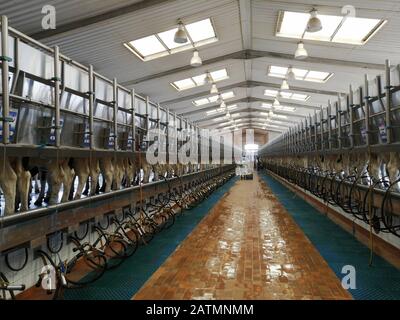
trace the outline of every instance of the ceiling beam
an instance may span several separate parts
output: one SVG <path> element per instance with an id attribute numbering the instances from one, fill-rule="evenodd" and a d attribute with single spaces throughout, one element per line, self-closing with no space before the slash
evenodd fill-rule
<path id="1" fill-rule="evenodd" d="M 266 132 L 271 132 L 282 133 L 285 131 L 281 131 L 277 129 L 273 129 L 269 128 L 265 129 L 263 127 L 251 124 L 244 124 L 243 126 L 239 126 L 237 127 L 241 129 L 248 128 L 253 128 L 257 130 L 260 130 Z M 232 130 L 222 130 L 222 132 L 232 132 Z"/>
<path id="2" fill-rule="evenodd" d="M 219 88 L 220 92 L 231 90 L 235 88 L 244 88 L 265 87 L 277 89 L 280 89 L 280 84 L 264 82 L 256 81 L 252 81 L 250 80 L 232 84 L 224 87 Z M 300 92 L 304 92 L 314 94 L 319 94 L 324 95 L 333 96 L 337 97 L 338 94 L 346 95 L 343 93 L 332 91 L 316 89 L 305 88 L 303 87 L 291 86 L 289 91 Z M 195 94 L 184 96 L 174 99 L 166 101 L 162 101 L 161 104 L 167 105 L 174 104 L 185 101 L 192 100 L 210 95 L 209 89 L 206 91 L 200 92 Z"/>
<path id="3" fill-rule="evenodd" d="M 120 8 L 115 9 L 93 16 L 81 19 L 67 23 L 62 25 L 58 25 L 56 29 L 51 29 L 37 32 L 29 35 L 31 37 L 37 40 L 39 40 L 55 36 L 64 33 L 76 30 L 77 29 L 88 26 L 124 15 L 148 8 L 153 6 L 175 1 L 176 0 L 144 0 L 139 2 L 127 5 Z"/>
<path id="4" fill-rule="evenodd" d="M 257 102 L 273 104 L 273 99 L 267 99 L 251 97 L 247 97 L 227 102 L 227 106 L 240 103 L 255 103 Z M 186 112 L 178 113 L 181 116 L 188 116 L 197 114 L 217 109 L 219 106 L 219 104 L 215 104 L 217 105 L 212 105 L 207 107 Z M 282 103 L 282 105 L 287 106 L 299 108 L 303 108 L 313 110 L 320 110 L 320 106 L 315 106 L 307 105 L 292 103 Z"/>
<path id="5" fill-rule="evenodd" d="M 273 58 L 285 60 L 290 60 L 293 65 L 295 60 L 293 55 L 284 53 L 264 51 L 247 49 L 220 56 L 203 61 L 203 66 L 207 66 L 219 62 L 232 59 L 245 59 L 243 60 L 262 58 Z M 384 70 L 384 65 L 380 64 L 333 59 L 318 57 L 309 57 L 301 61 L 304 62 L 322 64 L 328 66 L 342 66 L 353 67 L 363 69 L 380 70 Z M 194 68 L 189 65 L 175 68 L 151 75 L 120 83 L 125 86 L 131 86 L 143 82 L 190 70 Z"/>
<path id="6" fill-rule="evenodd" d="M 238 123 L 237 125 L 238 127 L 252 124 L 257 125 L 261 127 L 265 126 L 257 123 L 252 122 L 250 118 L 250 120 L 243 123 Z M 220 128 L 215 128 L 213 129 L 223 130 L 225 128 L 230 127 L 233 125 L 231 124 L 227 124 L 229 125 L 218 127 Z M 283 129 L 287 129 L 289 127 L 286 127 Z M 283 130 L 280 132 L 284 132 L 286 130 Z M 269 125 L 265 124 L 266 127 L 269 127 L 267 126 Z"/>
<path id="7" fill-rule="evenodd" d="M 241 120 L 246 119 L 256 119 L 265 120 L 270 119 L 266 116 L 259 116 L 255 117 L 250 115 L 248 115 L 244 117 L 239 118 L 241 119 L 235 118 L 229 119 L 225 119 L 218 122 L 215 122 L 209 125 L 205 125 L 205 126 L 210 127 L 218 127 L 219 125 L 227 123 L 233 120 L 240 121 L 238 122 L 239 124 Z M 276 119 L 276 121 L 279 121 L 284 123 L 281 125 L 290 126 L 296 124 L 298 124 L 298 122 L 285 120 L 286 119 Z"/>
<path id="8" fill-rule="evenodd" d="M 241 29 L 242 41 L 243 49 L 251 49 L 252 47 L 252 25 L 251 12 L 252 8 L 251 1 L 245 0 L 240 0 L 238 1 L 239 9 L 240 21 Z"/>
<path id="9" fill-rule="evenodd" d="M 196 68 L 189 65 L 184 65 L 186 66 L 179 67 L 158 73 L 133 80 L 125 81 L 120 84 L 127 87 L 143 82 L 167 76 L 181 72 L 187 71 Z M 206 66 L 222 61 L 233 59 L 243 59 L 245 55 L 245 50 L 240 51 L 224 55 L 206 60 L 203 59 L 202 66 Z"/>
<path id="10" fill-rule="evenodd" d="M 262 110 L 258 109 L 250 108 L 246 108 L 248 109 L 243 109 L 230 112 L 230 114 L 246 113 L 255 112 L 263 112 Z M 285 115 L 294 118 L 304 119 L 306 116 L 295 114 L 291 114 L 284 112 L 275 112 L 277 111 L 273 112 L 278 115 Z M 224 116 L 220 114 L 215 115 L 210 117 L 200 119 L 200 120 L 194 121 L 192 122 L 198 123 L 210 121 L 214 119 L 216 119 L 222 116 Z"/>
<path id="11" fill-rule="evenodd" d="M 206 126 L 206 128 L 215 129 L 220 129 L 224 127 L 234 125 L 234 124 L 227 121 L 223 122 L 218 123 L 216 126 Z M 238 125 L 244 123 L 246 123 L 250 121 L 260 123 L 260 120 L 258 121 L 251 121 L 253 120 L 264 119 L 268 119 L 266 118 L 259 118 L 251 117 L 242 118 L 247 121 L 242 122 L 237 122 L 236 124 Z M 262 125 L 268 126 L 269 125 L 281 126 L 281 127 L 286 129 L 292 126 L 288 124 L 278 124 L 272 123 L 268 124 L 261 121 Z"/>

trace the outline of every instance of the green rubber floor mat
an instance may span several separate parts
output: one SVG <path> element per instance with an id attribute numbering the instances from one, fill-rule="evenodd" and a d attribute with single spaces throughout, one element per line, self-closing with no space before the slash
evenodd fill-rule
<path id="1" fill-rule="evenodd" d="M 212 195 L 195 208 L 185 211 L 184 215 L 178 217 L 172 227 L 155 235 L 154 239 L 147 245 L 139 247 L 136 253 L 121 264 L 118 268 L 108 271 L 96 282 L 86 287 L 77 289 L 70 289 L 65 292 L 65 300 L 127 300 L 131 298 L 174 251 L 177 247 L 192 231 L 222 197 L 234 184 L 237 180 L 237 176 L 211 194 Z"/>
<path id="2" fill-rule="evenodd" d="M 305 201 L 296 195 L 277 180 L 270 175 L 262 174 L 261 177 L 271 189 L 276 196 L 323 257 L 340 280 L 347 274 L 342 272 L 343 266 L 347 265 L 354 266 L 356 273 L 356 289 L 349 289 L 349 291 L 355 299 L 364 300 L 396 300 L 400 299 L 400 271 L 395 267 L 379 256 L 374 255 L 372 267 L 369 263 L 370 252 L 369 248 L 360 242 L 353 236 L 319 212 Z"/>

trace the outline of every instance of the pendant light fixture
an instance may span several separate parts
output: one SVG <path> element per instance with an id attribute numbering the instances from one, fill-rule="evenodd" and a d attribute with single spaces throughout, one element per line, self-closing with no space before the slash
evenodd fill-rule
<path id="1" fill-rule="evenodd" d="M 213 79 L 211 75 L 210 72 L 207 71 L 206 73 L 205 82 L 209 84 L 213 84 L 213 82 L 214 84 Z"/>
<path id="2" fill-rule="evenodd" d="M 193 67 L 198 67 L 202 65 L 202 59 L 200 58 L 198 50 L 195 50 L 193 53 L 193 55 L 190 61 L 190 65 Z"/>
<path id="3" fill-rule="evenodd" d="M 211 87 L 210 93 L 212 94 L 216 94 L 218 93 L 218 89 L 215 83 L 213 83 Z"/>
<path id="4" fill-rule="evenodd" d="M 283 80 L 283 81 L 280 89 L 283 90 L 289 90 L 289 85 L 286 79 Z"/>
<path id="5" fill-rule="evenodd" d="M 294 74 L 293 69 L 291 65 L 288 69 L 287 74 L 287 79 L 290 80 L 295 80 L 295 72 Z"/>
<path id="6" fill-rule="evenodd" d="M 220 107 L 223 111 L 226 107 L 226 105 L 224 101 L 222 101 L 220 105 Z"/>
<path id="7" fill-rule="evenodd" d="M 307 58 L 308 56 L 308 54 L 305 48 L 304 49 L 304 44 L 301 40 L 298 44 L 297 48 L 295 52 L 295 59 L 301 60 Z"/>
<path id="8" fill-rule="evenodd" d="M 279 100 L 275 98 L 274 103 L 273 101 L 273 106 L 280 106 L 280 104 Z"/>
<path id="9" fill-rule="evenodd" d="M 183 24 L 180 20 L 178 23 L 178 29 L 175 34 L 174 38 L 174 42 L 177 43 L 181 44 L 186 43 L 188 42 L 188 38 Z"/>
<path id="10" fill-rule="evenodd" d="M 317 10 L 313 8 L 310 13 L 310 19 L 309 19 L 307 24 L 306 31 L 310 33 L 318 32 L 318 31 L 322 30 L 322 25 L 321 21 L 318 17 L 318 15 Z"/>

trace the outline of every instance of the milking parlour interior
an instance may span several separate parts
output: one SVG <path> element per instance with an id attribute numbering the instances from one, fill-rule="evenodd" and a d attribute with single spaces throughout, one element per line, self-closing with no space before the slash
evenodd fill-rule
<path id="1" fill-rule="evenodd" d="M 254 300 L 400 300 L 400 39 L 400 1 L 396 0 L 106 0 L 0 0 L 0 301 L 0 308 L 12 300 L 127 300 L 140 318 L 165 316 L 171 318 L 259 316 L 264 305 Z"/>

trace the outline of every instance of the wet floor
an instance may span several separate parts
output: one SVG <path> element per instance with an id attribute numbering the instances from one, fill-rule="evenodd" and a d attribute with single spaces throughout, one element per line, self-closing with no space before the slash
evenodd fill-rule
<path id="1" fill-rule="evenodd" d="M 343 289 L 339 280 L 315 248 L 261 179 L 256 174 L 253 180 L 242 180 L 237 182 L 226 196 L 219 202 L 190 235 L 151 277 L 133 298 L 138 299 L 351 299 L 351 295 Z"/>

